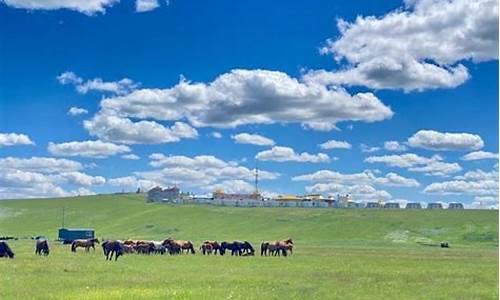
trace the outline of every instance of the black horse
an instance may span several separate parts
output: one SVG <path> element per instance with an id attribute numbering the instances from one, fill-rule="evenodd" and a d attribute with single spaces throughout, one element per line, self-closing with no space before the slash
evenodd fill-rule
<path id="1" fill-rule="evenodd" d="M 122 245 L 119 241 L 113 240 L 108 240 L 102 243 L 103 252 L 106 258 L 106 260 L 112 260 L 113 256 L 113 253 L 115 256 L 115 262 L 118 258 L 118 257 L 123 255 L 124 254 L 124 250 Z"/>
<path id="2" fill-rule="evenodd" d="M 226 242 L 222 242 L 220 245 L 220 249 L 219 251 L 221 255 L 225 254 L 226 250 L 230 250 L 232 256 L 253 256 L 255 252 L 255 251 L 251 244 L 247 241 L 234 241 L 230 243 Z"/>
<path id="3" fill-rule="evenodd" d="M 43 255 L 48 256 L 49 254 L 49 245 L 47 240 L 45 239 L 37 239 L 36 241 L 35 254 L 39 255 Z"/>
<path id="4" fill-rule="evenodd" d="M 7 243 L 8 242 L 2 241 L 0 241 L 0 258 L 4 257 L 7 258 L 14 258 L 14 254 L 15 255 Z"/>

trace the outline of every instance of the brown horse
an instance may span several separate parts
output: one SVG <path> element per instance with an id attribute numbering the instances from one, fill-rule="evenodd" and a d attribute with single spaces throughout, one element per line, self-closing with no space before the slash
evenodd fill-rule
<path id="1" fill-rule="evenodd" d="M 190 253 L 195 254 L 194 246 L 192 242 L 190 241 L 178 240 L 174 240 L 170 238 L 168 238 L 163 241 L 162 245 L 166 247 L 167 249 L 174 248 L 179 248 L 182 254 L 186 249 L 187 253 L 192 252 Z"/>
<path id="2" fill-rule="evenodd" d="M 124 244 L 122 245 L 123 247 L 124 253 L 130 254 L 128 253 L 134 253 L 135 251 L 135 249 L 133 245 L 129 244 Z"/>
<path id="3" fill-rule="evenodd" d="M 141 254 L 150 254 L 154 252 L 155 247 L 153 243 L 141 243 L 137 245 L 136 244 L 135 249 L 136 253 Z"/>
<path id="4" fill-rule="evenodd" d="M 200 247 L 200 249 L 204 255 L 205 253 L 210 254 L 212 253 L 213 251 L 216 256 L 217 254 L 218 250 L 220 254 L 220 248 L 221 248 L 220 244 L 216 241 L 212 240 L 205 240 Z"/>
<path id="5" fill-rule="evenodd" d="M 112 260 L 113 257 L 113 253 L 115 256 L 115 261 L 117 260 L 119 256 L 123 255 L 124 253 L 123 245 L 119 241 L 115 240 L 107 240 L 102 243 L 103 252 L 106 258 L 106 260 Z"/>
<path id="6" fill-rule="evenodd" d="M 0 241 L 0 258 L 4 257 L 13 259 L 15 254 L 14 254 L 8 244 L 4 241 Z"/>
<path id="7" fill-rule="evenodd" d="M 43 255 L 48 256 L 49 254 L 49 245 L 47 240 L 45 239 L 39 239 L 37 240 L 36 241 L 35 250 L 35 254 L 39 255 Z"/>
<path id="8" fill-rule="evenodd" d="M 87 253 L 91 247 L 92 248 L 95 250 L 95 245 L 96 243 L 99 244 L 99 240 L 96 238 L 93 238 L 89 239 L 80 239 L 74 240 L 71 244 L 71 250 L 72 252 L 76 252 L 77 247 L 84 247 Z"/>
<path id="9" fill-rule="evenodd" d="M 287 256 L 288 250 L 292 255 L 294 245 L 293 241 L 290 237 L 289 239 L 276 241 L 274 242 L 265 241 L 261 243 L 261 256 L 274 255 L 272 256 L 280 255 Z"/>

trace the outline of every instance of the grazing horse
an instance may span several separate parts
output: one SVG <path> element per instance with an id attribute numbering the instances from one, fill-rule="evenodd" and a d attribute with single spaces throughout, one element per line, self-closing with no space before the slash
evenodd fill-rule
<path id="1" fill-rule="evenodd" d="M 103 252 L 106 258 L 106 260 L 112 260 L 113 256 L 113 253 L 115 256 L 115 262 L 118 258 L 118 257 L 124 254 L 124 250 L 123 246 L 119 241 L 115 240 L 107 240 L 102 243 Z"/>
<path id="2" fill-rule="evenodd" d="M 234 256 L 242 256 L 243 254 L 248 255 L 253 255 L 254 251 L 254 250 L 250 243 L 246 241 L 243 242 L 239 241 L 234 241 L 230 243 L 224 241 L 224 242 L 221 243 L 220 251 L 219 249 L 221 255 L 225 254 L 226 250 L 231 250 L 231 255 Z"/>
<path id="3" fill-rule="evenodd" d="M 289 239 L 277 241 L 273 242 L 265 241 L 261 243 L 261 256 L 265 256 L 270 255 L 274 256 L 278 255 L 279 257 L 282 253 L 283 256 L 287 256 L 289 250 L 290 254 L 292 254 L 294 245 L 293 241 L 290 237 Z"/>
<path id="4" fill-rule="evenodd" d="M 124 253 L 130 254 L 128 253 L 134 253 L 135 251 L 135 249 L 133 245 L 129 244 L 124 244 L 122 245 Z"/>
<path id="5" fill-rule="evenodd" d="M 219 243 L 217 241 L 205 240 L 200 248 L 204 255 L 209 249 L 211 249 L 210 253 L 207 254 L 211 254 L 213 251 L 216 256 L 218 250 L 220 254 L 220 249 L 221 247 Z M 203 248 L 205 248 L 205 252 L 203 252 Z"/>
<path id="6" fill-rule="evenodd" d="M 155 251 L 155 247 L 153 243 L 142 243 L 135 246 L 135 249 L 138 254 L 148 254 L 148 255 L 154 252 Z"/>
<path id="7" fill-rule="evenodd" d="M 15 255 L 7 243 L 8 242 L 2 241 L 0 241 L 0 258 L 4 257 L 7 258 L 14 258 L 14 254 Z"/>
<path id="8" fill-rule="evenodd" d="M 203 255 L 208 254 L 212 254 L 213 250 L 213 248 L 211 244 L 207 243 L 205 245 L 205 243 L 201 245 L 199 250 L 201 251 Z"/>
<path id="9" fill-rule="evenodd" d="M 93 238 L 89 239 L 80 239 L 74 240 L 71 244 L 71 250 L 72 252 L 76 252 L 77 247 L 84 247 L 87 253 L 91 247 L 92 248 L 95 250 L 95 245 L 96 243 L 99 244 L 99 240 L 96 238 Z"/>
<path id="10" fill-rule="evenodd" d="M 190 241 L 178 240 L 174 240 L 170 238 L 168 238 L 163 241 L 162 245 L 169 249 L 169 247 L 176 249 L 177 247 L 180 248 L 180 252 L 183 253 L 185 249 L 186 250 L 188 254 L 189 252 L 195 254 L 194 246 L 192 242 Z"/>
<path id="11" fill-rule="evenodd" d="M 45 239 L 39 239 L 37 240 L 36 241 L 35 250 L 35 254 L 40 255 L 44 254 L 42 255 L 48 256 L 49 254 L 49 245 L 47 240 Z"/>

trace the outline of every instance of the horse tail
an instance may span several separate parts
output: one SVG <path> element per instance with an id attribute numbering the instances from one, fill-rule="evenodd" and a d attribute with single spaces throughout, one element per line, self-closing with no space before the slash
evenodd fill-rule
<path id="1" fill-rule="evenodd" d="M 190 242 L 190 250 L 192 254 L 195 254 L 195 252 L 193 244 Z"/>
<path id="2" fill-rule="evenodd" d="M 76 252 L 76 241 L 73 241 L 71 244 L 71 250 L 72 252 Z"/>

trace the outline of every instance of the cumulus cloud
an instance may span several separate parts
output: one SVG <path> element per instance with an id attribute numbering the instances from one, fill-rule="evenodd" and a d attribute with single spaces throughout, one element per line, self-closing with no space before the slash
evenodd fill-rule
<path id="1" fill-rule="evenodd" d="M 409 171 L 426 173 L 426 175 L 441 176 L 446 176 L 450 174 L 456 173 L 462 170 L 461 166 L 457 163 L 452 163 L 442 162 L 442 157 L 438 155 L 435 155 L 429 158 L 420 156 L 412 153 L 404 153 L 406 154 L 396 155 L 370 156 L 363 161 L 370 163 L 382 163 L 392 167 L 407 168 Z"/>
<path id="2" fill-rule="evenodd" d="M 105 178 L 101 176 L 93 176 L 77 171 L 83 168 L 80 163 L 70 160 L 39 157 L 33 157 L 28 159 L 20 158 L 8 157 L 0 159 L 0 198 L 4 199 L 11 198 L 34 198 L 57 197 L 69 196 L 81 194 L 81 191 L 66 191 L 58 184 L 63 184 L 75 186 L 87 186 L 101 185 L 105 183 Z"/>
<path id="3" fill-rule="evenodd" d="M 365 144 L 361 144 L 360 146 L 360 150 L 364 153 L 371 153 L 376 152 L 382 149 L 379 147 L 374 146 L 372 147 Z"/>
<path id="4" fill-rule="evenodd" d="M 346 174 L 328 170 L 321 170 L 313 173 L 296 176 L 291 179 L 294 181 L 308 181 L 334 184 L 356 184 L 379 185 L 391 186 L 408 187 L 417 187 L 420 185 L 418 181 L 411 178 L 407 178 L 395 173 L 391 172 L 382 177 L 377 177 L 373 172 L 369 170 L 359 173 Z"/>
<path id="5" fill-rule="evenodd" d="M 88 110 L 82 108 L 76 107 L 71 107 L 68 111 L 68 115 L 75 116 L 85 114 L 89 113 L 88 112 Z"/>
<path id="6" fill-rule="evenodd" d="M 222 190 L 226 193 L 251 193 L 255 191 L 255 187 L 251 184 L 245 181 L 241 180 L 225 180 L 221 182 L 207 187 L 206 190 L 209 191 Z"/>
<path id="7" fill-rule="evenodd" d="M 140 85 L 132 81 L 131 79 L 125 78 L 118 81 L 112 81 L 108 82 L 104 81 L 100 78 L 96 78 L 86 81 L 72 72 L 67 71 L 56 77 L 60 83 L 64 85 L 70 84 L 74 85 L 78 93 L 85 94 L 91 91 L 97 91 L 110 93 L 114 94 L 121 95 L 127 94 L 136 89 Z"/>
<path id="8" fill-rule="evenodd" d="M 263 161 L 288 162 L 286 161 L 305 162 L 310 162 L 315 163 L 328 162 L 332 159 L 326 154 L 322 153 L 314 154 L 310 154 L 306 152 L 296 153 L 294 149 L 288 147 L 276 146 L 269 150 L 265 150 L 258 153 L 255 157 L 257 159 Z"/>
<path id="9" fill-rule="evenodd" d="M 320 148 L 323 149 L 351 149 L 352 147 L 353 146 L 349 143 L 345 141 L 329 140 L 319 145 Z"/>
<path id="10" fill-rule="evenodd" d="M 350 186 L 334 183 L 318 183 L 311 186 L 306 186 L 306 191 L 310 193 L 314 193 L 327 194 L 333 196 L 339 194 L 350 194 L 353 200 L 362 202 L 373 201 L 388 200 L 392 198 L 392 195 L 388 192 L 384 190 L 376 190 L 373 186 L 360 184 L 356 185 L 348 185 Z"/>
<path id="11" fill-rule="evenodd" d="M 272 139 L 262 136 L 263 135 L 245 133 L 242 133 L 234 135 L 231 137 L 236 143 L 243 144 L 250 144 L 262 146 L 271 146 L 275 145 L 275 143 Z"/>
<path id="12" fill-rule="evenodd" d="M 176 122 L 170 127 L 166 127 L 154 121 L 142 121 L 134 122 L 127 118 L 118 117 L 114 115 L 98 114 L 91 119 L 84 121 L 84 126 L 91 136 L 96 136 L 105 141 L 128 144 L 153 144 L 177 142 L 184 138 L 197 138 L 198 134 L 197 130 L 185 123 L 181 122 Z"/>
<path id="13" fill-rule="evenodd" d="M 384 144 L 384 149 L 390 151 L 406 151 L 407 149 L 408 148 L 404 145 L 399 143 L 400 142 L 394 141 L 386 141 Z"/>
<path id="14" fill-rule="evenodd" d="M 159 183 L 152 181 L 148 180 L 140 179 L 134 176 L 128 176 L 124 177 L 112 178 L 108 180 L 108 184 L 112 186 L 115 186 L 120 187 L 124 189 L 130 189 L 134 190 L 138 188 L 145 191 L 149 190 L 154 187 L 160 185 Z"/>
<path id="15" fill-rule="evenodd" d="M 86 186 L 99 185 L 103 185 L 106 181 L 104 177 L 100 176 L 93 176 L 80 172 L 63 172 L 52 176 L 51 178 L 58 182 L 67 183 L 77 185 Z"/>
<path id="16" fill-rule="evenodd" d="M 473 171 L 469 171 L 462 176 L 455 177 L 455 180 L 440 182 L 433 182 L 424 189 L 424 193 L 444 195 L 461 195 L 484 196 L 498 196 L 499 185 L 498 184 L 498 170 L 493 170 L 489 172 L 481 170 L 477 170 Z"/>
<path id="17" fill-rule="evenodd" d="M 55 143 L 49 142 L 48 147 L 48 151 L 52 154 L 58 156 L 78 156 L 100 158 L 106 158 L 106 157 L 126 152 L 130 152 L 130 147 L 122 145 L 118 145 L 111 143 L 97 140 L 95 141 L 77 141 L 61 143 L 57 144 Z"/>
<path id="18" fill-rule="evenodd" d="M 215 132 L 211 132 L 210 135 L 212 137 L 217 139 L 221 139 L 222 138 L 222 134 L 220 132 L 214 131 Z"/>
<path id="19" fill-rule="evenodd" d="M 28 136 L 24 134 L 10 133 L 0 133 L 0 148 L 4 146 L 23 145 L 33 145 L 35 144 Z"/>
<path id="20" fill-rule="evenodd" d="M 125 154 L 127 155 L 122 155 L 121 157 L 122 159 L 131 160 L 138 160 L 141 158 L 138 155 L 134 154 Z"/>
<path id="21" fill-rule="evenodd" d="M 428 150 L 443 151 L 448 150 L 453 151 L 480 150 L 484 145 L 482 138 L 478 135 L 466 133 L 445 133 L 432 130 L 420 130 L 408 139 L 408 145 L 412 147 L 428 149 Z"/>
<path id="22" fill-rule="evenodd" d="M 424 157 L 411 153 L 405 153 L 407 154 L 395 155 L 371 156 L 365 159 L 365 162 L 372 163 L 382 163 L 387 165 L 393 167 L 407 168 L 419 165 L 425 165 L 436 161 L 443 160 L 439 155 L 435 155 L 430 158 Z"/>
<path id="23" fill-rule="evenodd" d="M 341 38 L 328 40 L 320 52 L 324 54 L 332 54 L 338 62 L 345 61 L 348 65 L 339 71 L 331 72 L 322 70 L 306 73 L 306 81 L 330 84 L 360 85 L 376 89 L 402 89 L 406 91 L 439 88 L 451 88 L 460 85 L 469 78 L 468 70 L 461 62 L 468 60 L 479 62 L 498 59 L 498 0 L 471 1 L 467 0 L 434 0 L 419 0 L 415 1 L 407 1 L 407 7 L 389 13 L 381 17 L 368 16 L 368 17 L 359 16 L 351 23 L 341 19 L 338 23 Z"/>
<path id="24" fill-rule="evenodd" d="M 21 158 L 13 157 L 7 157 L 5 158 L 0 158 L 0 169 L 12 169 L 19 170 L 27 172 L 50 173 L 58 173 L 72 171 L 77 171 L 82 169 L 84 167 L 78 162 L 74 161 L 65 159 L 61 159 L 42 157 Z"/>
<path id="25" fill-rule="evenodd" d="M 191 157 L 175 155 L 168 156 L 159 153 L 155 153 L 149 156 L 151 160 L 150 165 L 159 169 L 141 172 L 135 172 L 138 177 L 165 185 L 177 184 L 186 187 L 205 187 L 220 183 L 225 180 L 233 180 L 254 181 L 255 169 L 249 169 L 234 162 L 225 161 L 210 155 L 202 155 Z M 278 178 L 280 174 L 263 170 L 259 170 L 259 179 L 264 180 L 272 180 Z"/>
<path id="26" fill-rule="evenodd" d="M 94 15 L 98 13 L 105 13 L 106 9 L 119 2 L 119 0 L 0 0 L 0 3 L 4 3 L 9 6 L 16 8 L 26 9 L 31 10 L 51 10 L 66 9 L 76 11 L 88 15 Z"/>
<path id="27" fill-rule="evenodd" d="M 212 126 L 224 128 L 250 124 L 299 123 L 307 127 L 322 130 L 332 130 L 336 123 L 344 121 L 357 121 L 370 122 L 381 121 L 392 117 L 393 111 L 371 93 L 360 93 L 351 95 L 343 88 L 328 88 L 322 85 L 305 83 L 278 71 L 236 69 L 221 75 L 210 83 L 191 83 L 182 78 L 178 84 L 170 88 L 162 89 L 140 89 L 123 96 L 107 98 L 101 101 L 102 114 L 136 118 L 174 121 L 184 119 L 196 127 Z"/>
<path id="28" fill-rule="evenodd" d="M 497 153 L 488 152 L 484 151 L 474 151 L 476 152 L 471 152 L 461 157 L 462 160 L 468 161 L 479 160 L 490 159 L 494 159 L 498 160 L 499 158 L 499 154 Z"/>
<path id="29" fill-rule="evenodd" d="M 151 11 L 159 7 L 160 5 L 158 1 L 159 0 L 136 0 L 135 4 L 136 12 L 144 12 Z"/>

